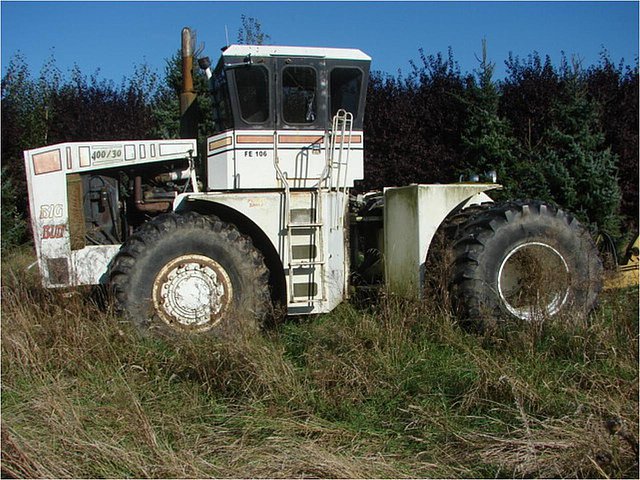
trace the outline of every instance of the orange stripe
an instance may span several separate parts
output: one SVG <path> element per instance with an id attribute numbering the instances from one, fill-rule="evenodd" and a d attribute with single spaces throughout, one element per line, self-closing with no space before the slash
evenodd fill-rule
<path id="1" fill-rule="evenodd" d="M 357 143 L 361 143 L 363 138 L 359 135 L 352 135 L 351 138 L 351 142 L 352 144 Z M 342 142 L 342 136 L 338 135 L 337 137 L 336 135 L 336 142 Z M 348 136 L 345 136 L 344 141 L 344 143 L 348 143 L 349 139 Z"/>
<path id="2" fill-rule="evenodd" d="M 324 140 L 324 136 L 300 135 L 278 135 L 278 143 L 289 144 L 297 143 L 310 144 L 319 143 Z M 240 144 L 255 143 L 273 143 L 273 137 L 269 135 L 236 135 L 236 142 Z M 351 143 L 353 144 L 362 142 L 362 135 L 351 135 Z M 342 142 L 342 136 L 336 136 L 336 142 Z M 211 145 L 215 142 L 209 144 L 210 151 L 214 148 Z M 348 142 L 348 138 L 346 135 L 343 142 Z M 228 145 L 231 143 L 227 143 L 223 145 Z M 216 144 L 221 141 L 219 139 Z"/>
<path id="3" fill-rule="evenodd" d="M 219 139 L 215 141 L 210 142 L 208 146 L 210 151 L 226 146 L 231 145 L 232 143 L 232 139 L 231 137 L 227 137 L 225 138 Z"/>
<path id="4" fill-rule="evenodd" d="M 236 142 L 245 144 L 248 143 L 273 143 L 273 136 L 267 135 L 236 135 Z"/>
<path id="5" fill-rule="evenodd" d="M 278 139 L 279 143 L 301 143 L 308 144 L 319 143 L 323 141 L 324 137 L 322 136 L 312 136 L 290 135 L 279 135 Z"/>

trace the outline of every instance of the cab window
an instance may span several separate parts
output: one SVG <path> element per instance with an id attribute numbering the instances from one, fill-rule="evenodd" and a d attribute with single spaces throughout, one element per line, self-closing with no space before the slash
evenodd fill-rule
<path id="1" fill-rule="evenodd" d="M 223 69 L 219 69 L 215 73 L 212 78 L 213 119 L 214 121 L 214 133 L 216 133 L 230 129 L 233 127 L 233 118 L 230 105 L 227 80 Z"/>
<path id="2" fill-rule="evenodd" d="M 317 114 L 317 85 L 316 72 L 312 67 L 294 66 L 288 66 L 283 69 L 282 78 L 282 111 L 284 122 L 291 124 L 311 124 L 315 122 Z"/>
<path id="3" fill-rule="evenodd" d="M 247 123 L 262 123 L 268 120 L 269 116 L 269 89 L 268 70 L 260 66 L 252 66 L 245 68 L 239 68 L 234 72 L 241 118 Z"/>
<path id="4" fill-rule="evenodd" d="M 330 78 L 331 119 L 339 109 L 343 109 L 357 116 L 363 75 L 361 70 L 356 68 L 335 68 L 331 71 Z"/>

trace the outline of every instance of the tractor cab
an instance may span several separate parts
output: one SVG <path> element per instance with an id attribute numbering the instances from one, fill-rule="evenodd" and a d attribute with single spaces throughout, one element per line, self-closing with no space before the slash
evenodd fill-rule
<path id="1" fill-rule="evenodd" d="M 362 130 L 370 57 L 359 50 L 351 49 L 234 45 L 225 49 L 213 72 L 209 72 L 213 101 L 214 135 L 207 139 L 207 190 L 234 190 L 282 188 L 285 181 L 290 188 L 316 188 L 326 170 L 332 151 L 337 147 L 348 151 L 349 165 L 342 181 L 346 187 L 354 186 L 352 181 L 363 178 L 363 134 Z M 335 122 L 337 113 L 341 120 Z"/>

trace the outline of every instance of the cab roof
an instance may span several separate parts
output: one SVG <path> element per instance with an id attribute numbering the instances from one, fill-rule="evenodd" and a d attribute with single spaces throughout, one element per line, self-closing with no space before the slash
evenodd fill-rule
<path id="1" fill-rule="evenodd" d="M 330 48 L 308 47 L 282 46 L 266 45 L 232 45 L 223 50 L 222 57 L 244 57 L 248 56 L 257 57 L 306 57 L 321 58 L 341 60 L 352 60 L 371 61 L 371 57 L 358 49 Z"/>

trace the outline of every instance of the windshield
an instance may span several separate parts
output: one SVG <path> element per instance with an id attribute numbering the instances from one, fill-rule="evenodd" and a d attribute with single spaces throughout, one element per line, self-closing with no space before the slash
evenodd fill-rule
<path id="1" fill-rule="evenodd" d="M 233 120 L 229 97 L 228 84 L 224 68 L 217 68 L 213 75 L 211 80 L 213 104 L 214 133 L 218 133 L 233 128 Z"/>

